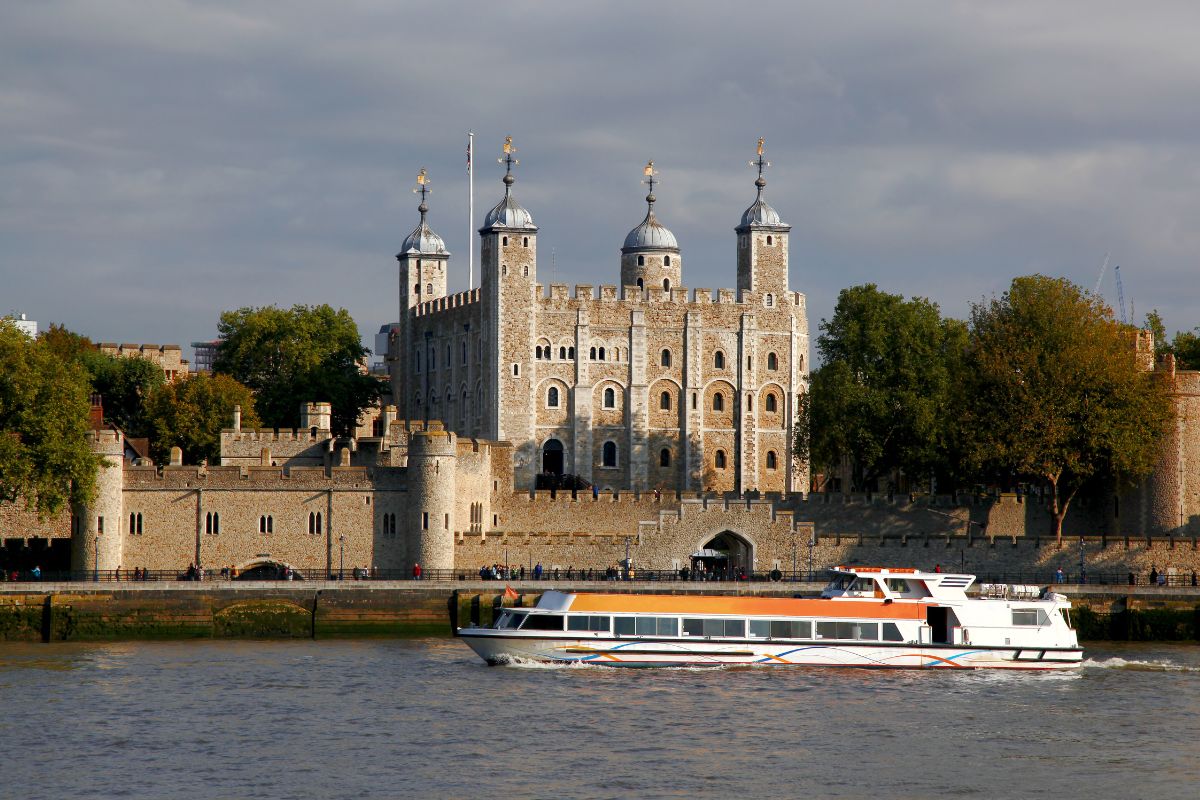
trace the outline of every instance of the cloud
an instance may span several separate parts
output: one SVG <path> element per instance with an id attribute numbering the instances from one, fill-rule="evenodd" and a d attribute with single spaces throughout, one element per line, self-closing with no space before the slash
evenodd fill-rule
<path id="1" fill-rule="evenodd" d="M 502 193 L 495 157 L 502 136 L 514 134 L 522 161 L 515 190 L 538 224 L 542 281 L 616 283 L 620 241 L 645 213 L 640 167 L 652 157 L 663 173 L 657 210 L 681 241 L 687 285 L 715 287 L 734 284 L 734 226 L 754 195 L 749 159 L 757 136 L 768 138 L 768 198 L 792 226 L 792 287 L 808 294 L 813 329 L 845 286 L 870 281 L 889 291 L 931 297 L 949 314 L 965 316 L 969 304 L 1030 270 L 1063 275 L 1091 289 L 1105 252 L 1111 252 L 1139 312 L 1158 306 L 1171 329 L 1196 327 L 1197 198 L 1200 55 L 1192 41 L 1200 10 L 1183 2 L 1146 9 L 1117 3 L 881 4 L 870 7 L 767 2 L 744 8 L 706 3 L 507 4 L 350 2 L 333 5 L 306 0 L 280 5 L 112 1 L 9 4 L 0 20 L 0 310 L 19 309 L 105 340 L 186 341 L 213 336 L 219 311 L 247 304 L 335 302 L 350 309 L 365 336 L 396 316 L 394 251 L 417 220 L 411 180 L 422 165 L 433 177 L 430 220 L 453 252 L 451 288 L 465 287 L 469 232 Z M 477 131 L 476 221 L 467 221 L 465 138 Z"/>

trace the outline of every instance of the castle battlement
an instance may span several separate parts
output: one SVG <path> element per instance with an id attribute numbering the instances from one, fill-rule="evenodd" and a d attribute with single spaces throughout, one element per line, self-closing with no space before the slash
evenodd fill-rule
<path id="1" fill-rule="evenodd" d="M 222 430 L 222 440 L 228 435 L 230 442 L 314 442 L 330 438 L 330 430 L 318 430 L 316 434 L 312 433 L 310 429 L 238 429 L 228 428 Z"/>
<path id="2" fill-rule="evenodd" d="M 474 288 L 469 290 L 438 298 L 418 304 L 413 309 L 413 314 L 419 317 L 466 306 L 479 302 L 481 294 L 480 288 Z"/>

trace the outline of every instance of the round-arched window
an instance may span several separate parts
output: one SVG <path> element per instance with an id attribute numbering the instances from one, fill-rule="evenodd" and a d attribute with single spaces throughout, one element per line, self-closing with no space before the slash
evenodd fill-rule
<path id="1" fill-rule="evenodd" d="M 556 408 L 559 407 L 559 389 L 553 386 L 549 388 L 547 396 L 547 405 L 552 408 Z"/>

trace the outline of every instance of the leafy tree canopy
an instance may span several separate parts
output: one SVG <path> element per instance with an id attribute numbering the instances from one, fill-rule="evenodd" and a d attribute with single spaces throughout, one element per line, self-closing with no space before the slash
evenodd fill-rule
<path id="1" fill-rule="evenodd" d="M 182 449 L 186 463 L 197 463 L 205 459 L 214 464 L 220 459 L 220 431 L 231 424 L 234 406 L 241 406 L 242 423 L 248 427 L 257 427 L 261 424 L 255 411 L 253 395 L 249 389 L 228 375 L 197 373 L 172 383 L 163 384 L 151 393 L 145 404 L 145 418 L 151 441 L 151 456 L 159 462 L 167 462 L 171 447 L 177 446 Z"/>
<path id="2" fill-rule="evenodd" d="M 323 400 L 332 404 L 334 433 L 344 436 L 353 430 L 364 409 L 376 401 L 382 389 L 381 382 L 360 370 L 360 362 L 369 352 L 361 343 L 357 327 L 346 309 L 335 310 L 328 305 L 308 306 L 298 305 L 289 310 L 274 307 L 248 308 L 222 313 L 218 327 L 221 340 L 214 363 L 214 372 L 228 374 L 255 392 L 257 410 L 266 426 L 287 428 L 298 427 L 300 403 Z"/>
<path id="3" fill-rule="evenodd" d="M 973 307 L 963 420 L 970 463 L 995 475 L 1010 475 L 1042 482 L 1050 487 L 1056 534 L 1061 538 L 1061 525 L 1071 501 L 1083 486 L 1099 478 L 1114 481 L 1117 488 L 1129 487 L 1152 471 L 1159 443 L 1171 419 L 1173 411 L 1163 383 L 1137 367 L 1134 338 L 1130 330 L 1113 319 L 1111 310 L 1095 297 L 1066 280 L 1035 275 L 1015 279 L 1006 295 Z"/>
<path id="4" fill-rule="evenodd" d="M 949 469 L 950 416 L 953 388 L 966 343 L 966 326 L 961 321 L 941 319 L 937 305 L 921 297 L 910 300 L 880 291 L 874 284 L 843 289 L 832 320 L 822 320 L 818 346 L 824 365 L 812 374 L 810 407 L 800 409 L 808 424 L 812 460 L 828 468 L 849 459 L 860 487 L 866 488 L 894 470 L 899 469 L 918 477 Z M 802 453 L 803 442 L 797 442 L 796 453 Z"/>
<path id="5" fill-rule="evenodd" d="M 162 368 L 153 362 L 140 356 L 120 357 L 98 353 L 99 359 L 84 358 L 83 365 L 90 370 L 93 390 L 101 395 L 105 420 L 132 437 L 148 435 L 147 423 L 144 417 L 144 403 L 151 393 L 163 385 L 165 378 Z"/>
<path id="6" fill-rule="evenodd" d="M 61 359 L 46 342 L 33 342 L 10 323 L 0 320 L 0 501 L 13 502 L 20 498 L 43 517 L 57 513 L 69 502 L 88 502 L 94 497 L 96 474 L 100 461 L 88 447 L 85 436 L 89 426 L 89 387 L 87 374 L 76 362 Z"/>

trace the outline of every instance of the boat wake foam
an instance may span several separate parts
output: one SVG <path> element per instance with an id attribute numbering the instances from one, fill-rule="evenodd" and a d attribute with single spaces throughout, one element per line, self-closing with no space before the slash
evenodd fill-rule
<path id="1" fill-rule="evenodd" d="M 1191 666 L 1164 661 L 1130 660 L 1118 657 L 1113 657 L 1101 660 L 1087 659 L 1082 664 L 1083 668 L 1102 669 L 1115 669 L 1132 671 L 1161 672 L 1200 673 L 1200 666 Z"/>

